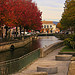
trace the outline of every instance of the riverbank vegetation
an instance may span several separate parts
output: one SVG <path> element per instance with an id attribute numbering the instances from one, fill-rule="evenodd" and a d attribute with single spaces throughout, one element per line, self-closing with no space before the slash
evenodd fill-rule
<path id="1" fill-rule="evenodd" d="M 64 50 L 66 51 L 68 51 L 70 48 L 72 51 L 72 48 L 74 52 L 75 48 L 75 0 L 66 0 L 65 3 L 64 11 L 62 15 L 62 20 L 61 18 L 60 22 L 62 26 L 64 31 L 70 32 L 70 34 L 66 33 L 67 34 L 60 34 L 59 37 L 60 39 L 64 40 L 64 43 L 68 48 L 65 50 L 65 48 L 64 47 L 63 52 Z"/>
<path id="2" fill-rule="evenodd" d="M 65 45 L 69 46 L 70 48 L 75 49 L 75 34 L 72 34 L 70 37 L 65 39 L 64 41 Z"/>
<path id="3" fill-rule="evenodd" d="M 55 34 L 55 36 L 61 40 L 63 40 L 65 45 L 73 49 L 75 49 L 75 34 Z"/>
<path id="4" fill-rule="evenodd" d="M 73 49 L 71 48 L 67 46 L 63 48 L 60 52 L 75 52 L 75 49 Z"/>
<path id="5" fill-rule="evenodd" d="M 75 33 L 75 0 L 66 0 L 65 3 L 64 11 L 62 15 L 62 18 L 60 22 L 64 29 L 67 30 L 67 29 L 70 30 L 72 30 L 70 31 Z"/>

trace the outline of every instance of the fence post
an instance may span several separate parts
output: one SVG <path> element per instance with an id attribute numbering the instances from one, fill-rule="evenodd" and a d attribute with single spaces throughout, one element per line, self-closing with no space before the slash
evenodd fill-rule
<path id="1" fill-rule="evenodd" d="M 44 57 L 44 53 L 43 48 L 40 48 L 40 56 L 41 58 Z"/>

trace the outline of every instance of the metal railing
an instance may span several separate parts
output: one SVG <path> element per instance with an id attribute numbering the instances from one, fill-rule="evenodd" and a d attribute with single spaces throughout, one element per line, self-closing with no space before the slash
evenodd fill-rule
<path id="1" fill-rule="evenodd" d="M 0 62 L 0 75 L 7 75 L 12 74 L 17 72 L 31 63 L 35 60 L 40 57 L 40 49 L 36 49 L 36 50 L 29 53 L 19 58 L 17 58 L 15 59 L 2 62 Z"/>

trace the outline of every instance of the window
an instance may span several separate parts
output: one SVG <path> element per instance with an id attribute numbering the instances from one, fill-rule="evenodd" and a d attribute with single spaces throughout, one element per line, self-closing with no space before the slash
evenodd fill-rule
<path id="1" fill-rule="evenodd" d="M 53 25 L 50 25 L 50 29 L 52 26 Z"/>
<path id="2" fill-rule="evenodd" d="M 46 28 L 46 25 L 44 25 L 44 28 Z"/>
<path id="3" fill-rule="evenodd" d="M 48 24 L 47 27 L 48 28 L 49 28 Z"/>

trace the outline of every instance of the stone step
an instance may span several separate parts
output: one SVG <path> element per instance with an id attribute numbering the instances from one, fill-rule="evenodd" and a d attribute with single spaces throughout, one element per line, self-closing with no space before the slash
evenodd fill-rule
<path id="1" fill-rule="evenodd" d="M 37 72 L 47 72 L 49 74 L 56 74 L 58 70 L 58 68 L 54 65 L 39 65 L 37 68 Z"/>
<path id="2" fill-rule="evenodd" d="M 72 55 L 68 55 L 64 54 L 65 55 L 56 55 L 55 58 L 56 60 L 63 61 L 70 61 L 72 57 Z"/>

